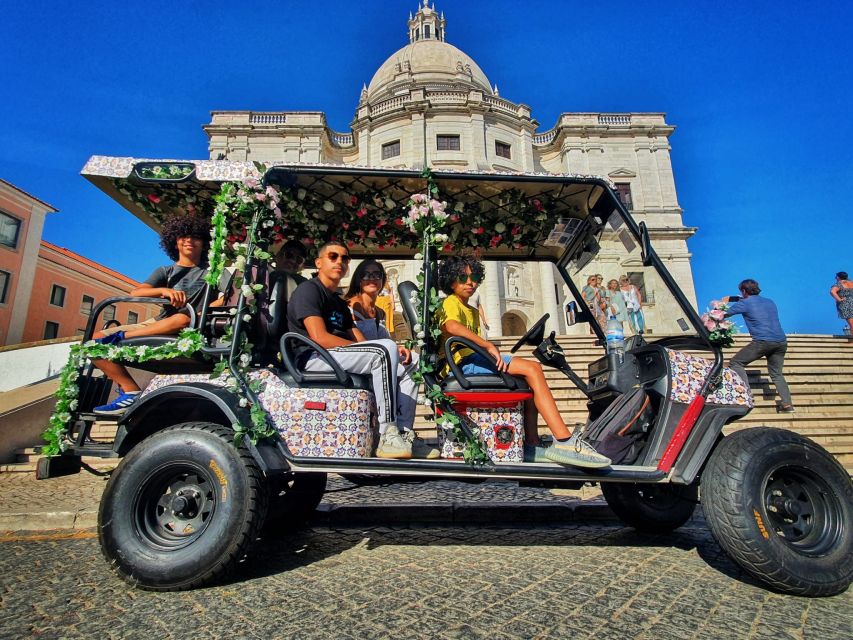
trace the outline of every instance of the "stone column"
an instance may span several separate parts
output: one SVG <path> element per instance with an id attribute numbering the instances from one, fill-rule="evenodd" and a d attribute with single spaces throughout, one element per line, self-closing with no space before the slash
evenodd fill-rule
<path id="1" fill-rule="evenodd" d="M 481 304 L 482 304 L 489 323 L 488 337 L 491 339 L 502 336 L 502 327 L 501 322 L 502 312 L 500 303 L 501 295 L 500 297 L 501 282 L 503 271 L 501 262 L 490 262 L 483 262 L 486 269 L 484 282 L 480 289 Z"/>
<path id="2" fill-rule="evenodd" d="M 556 299 L 555 288 L 554 267 L 552 263 L 547 261 L 543 261 L 539 263 L 539 270 L 542 295 L 542 305 L 543 313 L 549 313 L 550 317 L 548 326 L 552 327 L 559 334 L 563 333 L 563 329 L 562 314 Z"/>

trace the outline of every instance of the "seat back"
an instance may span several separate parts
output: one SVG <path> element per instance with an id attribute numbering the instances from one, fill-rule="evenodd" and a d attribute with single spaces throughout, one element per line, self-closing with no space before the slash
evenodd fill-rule
<path id="1" fill-rule="evenodd" d="M 279 271 L 275 271 L 268 274 L 265 296 L 258 300 L 258 335 L 256 339 L 256 350 L 260 365 L 275 364 L 278 360 L 279 340 L 287 331 L 287 304 L 293 292 L 301 282 L 291 274 Z"/>
<path id="2" fill-rule="evenodd" d="M 414 338 L 416 335 L 414 331 L 414 326 L 420 323 L 419 313 L 411 299 L 413 294 L 419 289 L 416 284 L 410 281 L 403 281 L 398 286 L 398 295 L 402 308 L 404 317 Z"/>

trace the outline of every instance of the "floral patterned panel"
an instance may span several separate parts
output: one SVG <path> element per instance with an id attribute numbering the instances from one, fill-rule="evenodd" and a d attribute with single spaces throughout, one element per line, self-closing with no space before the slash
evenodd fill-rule
<path id="1" fill-rule="evenodd" d="M 376 411 L 373 394 L 367 390 L 349 389 L 308 389 L 290 388 L 269 370 L 256 370 L 249 373 L 250 380 L 259 380 L 266 385 L 258 395 L 260 402 L 269 413 L 278 431 L 293 455 L 298 456 L 333 458 L 364 458 L 372 455 L 377 430 Z M 158 389 L 172 384 L 201 382 L 222 386 L 226 385 L 226 375 L 211 379 L 207 374 L 188 375 L 163 375 L 154 377 L 142 394 L 141 398 Z"/>
<path id="2" fill-rule="evenodd" d="M 481 441 L 486 445 L 489 458 L 496 463 L 523 463 L 523 448 L 524 434 L 522 404 L 519 403 L 513 407 L 503 408 L 477 407 L 468 407 L 467 415 L 479 426 Z M 453 437 L 452 429 L 439 428 L 438 433 L 442 459 L 462 459 L 465 443 L 456 441 Z"/>
<path id="3" fill-rule="evenodd" d="M 80 172 L 85 175 L 102 176 L 117 178 L 126 178 L 130 176 L 134 166 L 140 163 L 179 163 L 196 165 L 196 180 L 217 182 L 226 181 L 239 181 L 247 177 L 260 178 L 259 170 L 250 162 L 231 161 L 158 159 L 145 159 L 129 157 L 115 157 L 95 155 L 90 158 Z"/>
<path id="4" fill-rule="evenodd" d="M 670 400 L 681 403 L 689 403 L 698 393 L 704 380 L 712 366 L 712 362 L 703 358 L 686 354 L 682 352 L 666 349 L 669 359 L 672 383 L 671 384 Z M 736 405 L 749 407 L 753 407 L 753 399 L 749 386 L 742 381 L 738 374 L 729 368 L 724 368 L 722 373 L 721 380 L 708 396 L 706 402 L 714 404 Z"/>

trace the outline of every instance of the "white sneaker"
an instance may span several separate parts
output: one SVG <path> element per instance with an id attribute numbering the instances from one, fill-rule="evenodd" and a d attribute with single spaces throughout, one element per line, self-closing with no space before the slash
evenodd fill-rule
<path id="1" fill-rule="evenodd" d="M 411 429 L 403 432 L 403 438 L 409 443 L 411 448 L 412 458 L 421 459 L 436 459 L 440 457 L 440 453 L 439 449 L 428 444 Z"/>
<path id="2" fill-rule="evenodd" d="M 567 442 L 554 441 L 552 445 L 544 450 L 544 457 L 553 462 L 565 465 L 590 468 L 602 468 L 611 465 L 611 460 L 598 452 L 589 444 L 580 438 L 576 432 Z"/>
<path id="3" fill-rule="evenodd" d="M 379 443 L 376 452 L 376 457 L 388 459 L 408 459 L 412 458 L 412 446 L 402 433 L 399 432 L 395 425 L 389 425 L 385 432 L 380 435 Z"/>

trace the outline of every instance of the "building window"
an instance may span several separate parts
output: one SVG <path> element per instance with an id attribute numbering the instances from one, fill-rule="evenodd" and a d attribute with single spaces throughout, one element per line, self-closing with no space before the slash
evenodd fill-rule
<path id="1" fill-rule="evenodd" d="M 66 290 L 64 287 L 57 285 L 53 285 L 51 292 L 50 301 L 51 305 L 59 307 L 63 307 L 65 298 Z"/>
<path id="2" fill-rule="evenodd" d="M 58 337 L 59 329 L 59 324 L 55 322 L 48 321 L 45 323 L 44 336 L 45 340 L 53 339 Z"/>
<path id="3" fill-rule="evenodd" d="M 0 244 L 4 245 L 11 248 L 16 248 L 18 243 L 21 224 L 20 220 L 0 211 Z"/>
<path id="4" fill-rule="evenodd" d="M 458 151 L 461 149 L 460 142 L 460 135 L 437 135 L 437 150 L 442 151 Z"/>
<path id="5" fill-rule="evenodd" d="M 134 324 L 138 323 L 139 317 L 137 313 L 129 310 L 127 318 L 127 323 L 130 324 Z"/>
<path id="6" fill-rule="evenodd" d="M 400 139 L 392 142 L 388 143 L 382 145 L 381 152 L 381 157 L 383 161 L 390 158 L 400 156 Z"/>
<path id="7" fill-rule="evenodd" d="M 631 187 L 630 183 L 615 183 L 615 188 L 620 201 L 628 210 L 633 210 L 633 204 L 631 192 Z"/>
<path id="8" fill-rule="evenodd" d="M 511 159 L 511 145 L 500 141 L 495 141 L 495 152 L 496 156 L 508 159 Z"/>
<path id="9" fill-rule="evenodd" d="M 103 309 L 102 318 L 104 322 L 115 320 L 116 310 L 115 305 L 110 305 Z"/>
<path id="10" fill-rule="evenodd" d="M 430 25 L 424 25 L 424 35 L 425 39 L 430 39 L 431 35 L 431 29 Z"/>
<path id="11" fill-rule="evenodd" d="M 81 303 L 80 313 L 86 316 L 90 316 L 92 312 L 94 304 L 94 298 L 87 295 L 83 295 Z"/>
<path id="12" fill-rule="evenodd" d="M 6 303 L 7 301 L 9 287 L 11 279 L 11 274 L 4 271 L 0 271 L 0 304 Z"/>

